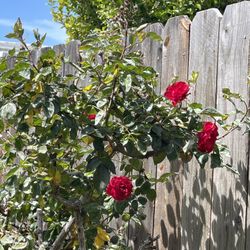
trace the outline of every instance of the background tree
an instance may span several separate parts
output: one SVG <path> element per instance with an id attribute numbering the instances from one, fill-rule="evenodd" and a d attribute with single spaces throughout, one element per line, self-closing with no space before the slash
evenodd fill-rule
<path id="1" fill-rule="evenodd" d="M 49 0 L 52 8 L 52 12 L 54 19 L 65 27 L 70 39 L 82 39 L 86 34 L 95 29 L 101 29 L 106 28 L 108 23 L 112 18 L 116 18 L 122 6 L 123 9 L 123 0 L 59 0 Z M 227 5 L 237 2 L 241 0 L 160 0 L 130 0 L 128 6 L 130 15 L 128 17 L 129 27 L 137 27 L 143 24 L 147 23 L 160 22 L 165 24 L 170 17 L 181 15 L 187 15 L 192 19 L 197 11 L 198 11 L 210 8 L 218 8 L 222 13 Z"/>

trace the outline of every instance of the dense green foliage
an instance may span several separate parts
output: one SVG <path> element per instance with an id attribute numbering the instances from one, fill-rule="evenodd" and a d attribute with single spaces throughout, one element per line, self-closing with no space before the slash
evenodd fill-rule
<path id="1" fill-rule="evenodd" d="M 65 27 L 70 38 L 79 39 L 81 40 L 85 35 L 96 28 L 101 29 L 107 27 L 107 23 L 113 18 L 117 18 L 122 8 L 123 0 L 86 0 L 82 1 L 74 0 L 49 0 L 52 7 L 52 11 L 55 21 L 60 22 Z M 137 27 L 145 23 L 161 22 L 165 24 L 170 17 L 181 15 L 187 15 L 192 19 L 196 12 L 202 10 L 210 8 L 218 8 L 222 13 L 227 5 L 240 1 L 238 0 L 169 0 L 171 1 L 163 0 L 128 0 L 126 6 L 129 14 L 128 19 L 130 27 Z"/>

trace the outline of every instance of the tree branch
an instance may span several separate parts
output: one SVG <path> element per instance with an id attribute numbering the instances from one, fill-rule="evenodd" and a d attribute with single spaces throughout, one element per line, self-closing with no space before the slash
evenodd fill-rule
<path id="1" fill-rule="evenodd" d="M 64 226 L 62 230 L 56 239 L 52 246 L 50 250 L 60 250 L 62 248 L 64 241 L 66 237 L 73 225 L 75 221 L 75 218 L 71 216 L 68 221 Z"/>
<path id="2" fill-rule="evenodd" d="M 86 246 L 85 242 L 86 242 L 84 230 L 83 223 L 83 217 L 82 219 L 81 211 L 79 210 L 75 210 L 76 223 L 78 235 L 79 246 L 79 250 L 86 250 Z"/>
<path id="3" fill-rule="evenodd" d="M 37 228 L 38 242 L 38 246 L 41 246 L 43 242 L 43 211 L 41 209 L 37 209 Z"/>

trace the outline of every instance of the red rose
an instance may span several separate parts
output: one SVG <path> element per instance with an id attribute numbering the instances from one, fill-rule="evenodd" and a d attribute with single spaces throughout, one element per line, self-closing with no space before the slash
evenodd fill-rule
<path id="1" fill-rule="evenodd" d="M 203 127 L 203 132 L 208 133 L 214 138 L 217 138 L 218 134 L 219 136 L 218 132 L 218 128 L 216 124 L 212 122 L 204 122 Z"/>
<path id="2" fill-rule="evenodd" d="M 89 120 L 95 120 L 96 116 L 96 114 L 90 114 L 87 116 Z"/>
<path id="3" fill-rule="evenodd" d="M 176 104 L 180 102 L 186 98 L 188 93 L 190 89 L 190 87 L 188 83 L 184 82 L 175 82 L 167 87 L 165 93 L 164 92 L 164 97 L 170 100 L 171 100 L 173 105 L 176 106 Z"/>
<path id="4" fill-rule="evenodd" d="M 128 177 L 124 176 L 114 176 L 110 181 L 106 189 L 106 193 L 111 196 L 117 201 L 121 201 L 125 200 L 129 198 L 132 192 L 133 186 L 131 181 Z"/>
<path id="5" fill-rule="evenodd" d="M 218 128 L 216 124 L 211 122 L 206 122 L 203 124 L 203 128 L 201 132 L 198 132 L 197 137 L 198 135 L 198 150 L 201 152 L 205 153 L 209 153 L 213 151 L 215 143 L 217 139 L 218 133 Z"/>

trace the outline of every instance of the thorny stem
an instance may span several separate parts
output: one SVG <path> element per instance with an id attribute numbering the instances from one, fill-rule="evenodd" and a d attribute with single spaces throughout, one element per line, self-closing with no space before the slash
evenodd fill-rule
<path id="1" fill-rule="evenodd" d="M 249 108 L 247 104 L 243 99 L 242 101 L 245 107 L 245 112 L 243 116 L 240 121 L 240 123 L 244 121 L 248 114 L 249 110 Z M 216 140 L 220 140 L 224 138 L 240 126 L 236 125 L 234 126 L 227 132 L 223 135 Z"/>

